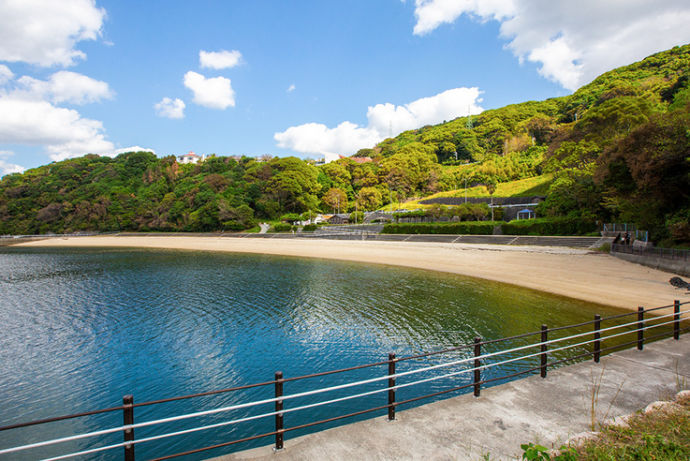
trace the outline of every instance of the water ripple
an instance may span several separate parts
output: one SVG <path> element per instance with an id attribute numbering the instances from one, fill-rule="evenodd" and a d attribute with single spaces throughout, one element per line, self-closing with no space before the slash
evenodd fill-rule
<path id="1" fill-rule="evenodd" d="M 198 253 L 115 250 L 87 250 L 71 251 L 3 249 L 0 255 L 0 320 L 5 332 L 0 337 L 0 400 L 0 425 L 119 404 L 123 395 L 132 393 L 138 402 L 270 380 L 278 369 L 293 376 L 381 360 L 391 351 L 401 356 L 471 342 L 475 335 L 490 339 L 536 329 L 543 323 L 564 324 L 591 318 L 595 306 L 517 288 L 455 276 L 406 269 L 279 257 Z M 138 446 L 136 455 L 146 457 L 202 446 L 270 429 L 270 421 L 262 421 L 167 441 L 154 447 Z M 142 408 L 136 419 L 143 420 L 270 396 L 272 389 L 253 389 L 245 392 L 208 397 L 150 408 Z M 0 433 L 0 447 L 117 424 L 121 415 L 105 415 L 10 435 Z M 344 376 L 329 376 L 303 383 L 309 389 L 369 375 L 367 370 Z M 290 417 L 290 424 L 332 416 L 333 407 Z M 180 428 L 251 414 L 252 409 L 181 424 Z M 416 361 L 417 365 L 438 363 L 447 357 L 432 357 Z M 27 459 L 55 454 L 47 450 L 29 455 Z M 343 412 L 359 410 L 346 404 L 336 407 Z M 424 389 L 431 392 L 445 384 L 436 382 Z M 84 441 L 71 447 L 79 450 L 92 445 Z M 120 458 L 107 453 L 96 459 Z M 596 306 L 596 314 L 611 312 Z M 373 397 L 363 403 L 381 404 Z M 138 434 L 156 433 L 151 428 Z"/>

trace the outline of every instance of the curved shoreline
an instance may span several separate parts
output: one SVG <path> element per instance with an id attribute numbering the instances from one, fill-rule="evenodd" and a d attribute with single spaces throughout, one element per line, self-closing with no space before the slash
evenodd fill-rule
<path id="1" fill-rule="evenodd" d="M 406 242 L 356 241 L 309 239 L 258 239 L 212 236 L 118 236 L 58 237 L 12 245 L 17 247 L 118 248 L 172 249 L 265 254 L 383 264 L 452 273 L 506 283 L 581 300 L 636 311 L 637 306 L 654 307 L 672 304 L 674 299 L 690 302 L 690 296 L 670 285 L 667 281 L 674 275 L 601 254 L 576 249 L 547 247 L 512 247 L 500 245 L 482 245 Z"/>

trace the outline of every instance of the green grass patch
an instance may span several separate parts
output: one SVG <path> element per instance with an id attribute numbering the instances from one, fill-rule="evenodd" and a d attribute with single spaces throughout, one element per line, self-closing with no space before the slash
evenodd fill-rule
<path id="1" fill-rule="evenodd" d="M 545 196 L 554 178 L 550 173 L 544 175 L 508 182 L 498 184 L 493 197 L 520 197 Z M 423 205 L 418 202 L 429 199 L 445 197 L 465 197 L 465 188 L 460 189 L 441 192 L 425 197 L 398 204 L 394 204 L 394 209 L 402 209 L 409 210 L 430 208 L 430 205 Z M 467 188 L 467 197 L 491 197 L 485 186 L 484 185 Z M 390 204 L 381 209 L 390 210 Z"/>
<path id="2" fill-rule="evenodd" d="M 609 460 L 623 461 L 644 460 L 658 460 L 665 461 L 686 460 L 690 459 L 690 397 L 677 401 L 678 411 L 656 411 L 649 414 L 639 413 L 630 418 L 628 427 L 607 426 L 602 430 L 600 435 L 597 439 L 586 442 L 581 446 L 572 448 L 573 459 L 590 461 Z"/>

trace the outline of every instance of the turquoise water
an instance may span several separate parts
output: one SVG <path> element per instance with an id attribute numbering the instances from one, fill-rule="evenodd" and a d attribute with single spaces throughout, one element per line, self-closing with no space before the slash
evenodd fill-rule
<path id="1" fill-rule="evenodd" d="M 590 320 L 595 313 L 606 315 L 619 313 L 613 309 L 515 287 L 453 275 L 384 266 L 257 255 L 215 254 L 201 252 L 122 250 L 32 250 L 0 249 L 0 402 L 0 425 L 120 405 L 124 394 L 132 394 L 138 402 L 267 381 L 279 370 L 289 377 L 384 360 L 390 351 L 402 356 L 469 343 L 476 336 L 493 339 L 540 329 L 540 325 L 558 326 Z M 197 448 L 272 430 L 273 417 L 136 446 L 138 460 Z M 122 413 L 109 414 L 0 433 L 0 448 L 121 425 Z M 136 409 L 136 422 L 271 397 L 273 390 L 268 387 Z M 386 404 L 385 393 L 353 401 L 285 415 L 287 427 Z M 284 385 L 287 393 L 385 374 L 385 367 Z M 249 409 L 136 431 L 137 438 L 258 413 Z M 27 460 L 123 441 L 120 432 L 97 440 L 66 443 L 58 449 L 39 449 L 27 453 Z M 469 382 L 469 374 L 398 391 L 401 400 Z M 273 442 L 268 438 L 187 458 L 200 459 Z M 401 370 L 442 360 L 435 357 L 401 364 Z M 87 459 L 122 459 L 120 448 Z M 489 371 L 491 377 L 520 369 L 519 364 Z M 303 432 L 286 434 L 288 441 Z M 261 412 L 271 411 L 271 405 L 263 405 Z M 384 411 L 360 417 L 383 416 Z M 285 406 L 309 402 L 309 398 Z"/>

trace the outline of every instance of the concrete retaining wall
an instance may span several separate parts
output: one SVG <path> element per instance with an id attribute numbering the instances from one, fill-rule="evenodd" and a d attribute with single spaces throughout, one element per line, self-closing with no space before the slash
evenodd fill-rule
<path id="1" fill-rule="evenodd" d="M 624 260 L 671 273 L 686 276 L 690 276 L 690 266 L 689 261 L 668 259 L 650 255 L 641 255 L 631 254 L 612 252 L 611 255 Z"/>

